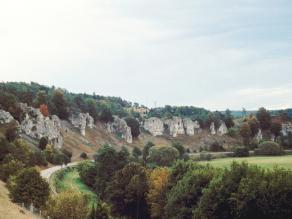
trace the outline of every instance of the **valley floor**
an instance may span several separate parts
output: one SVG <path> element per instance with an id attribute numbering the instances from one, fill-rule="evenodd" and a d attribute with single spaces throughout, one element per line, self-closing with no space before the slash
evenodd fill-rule
<path id="1" fill-rule="evenodd" d="M 242 162 L 246 162 L 249 164 L 257 165 L 261 167 L 268 168 L 270 169 L 276 166 L 283 168 L 290 169 L 292 169 L 292 155 L 288 155 L 284 156 L 264 156 L 254 157 L 234 158 L 226 158 L 216 159 L 209 161 L 202 161 L 199 163 L 206 164 L 210 164 L 216 167 L 228 167 L 233 161 Z"/>
<path id="2" fill-rule="evenodd" d="M 95 193 L 87 186 L 81 181 L 79 174 L 76 168 L 70 168 L 70 170 L 66 172 L 62 180 L 58 183 L 56 183 L 56 174 L 54 174 L 51 176 L 50 183 L 51 186 L 54 191 L 63 192 L 61 191 L 71 190 L 80 192 L 88 196 L 90 200 L 90 206 L 94 203 L 96 202 L 97 197 Z M 64 169 L 62 170 L 58 170 L 61 171 L 65 171 Z"/>

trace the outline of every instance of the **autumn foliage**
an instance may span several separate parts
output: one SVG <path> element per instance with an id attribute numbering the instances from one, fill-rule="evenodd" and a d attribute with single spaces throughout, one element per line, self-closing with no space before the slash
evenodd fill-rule
<path id="1" fill-rule="evenodd" d="M 161 217 L 163 213 L 163 208 L 165 205 L 165 192 L 167 187 L 169 175 L 169 172 L 167 168 L 155 168 L 151 173 L 148 180 L 149 182 L 149 191 L 147 195 L 147 202 L 149 206 L 150 210 L 151 218 L 161 218 Z"/>
<path id="2" fill-rule="evenodd" d="M 49 115 L 48 106 L 45 104 L 41 104 L 39 108 L 41 113 L 44 115 L 42 116 L 48 117 Z"/>

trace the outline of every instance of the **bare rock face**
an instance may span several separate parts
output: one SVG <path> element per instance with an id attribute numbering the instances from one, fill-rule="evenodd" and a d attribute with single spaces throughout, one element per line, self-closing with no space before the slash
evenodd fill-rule
<path id="1" fill-rule="evenodd" d="M 262 132 L 260 128 L 256 136 L 256 140 L 258 141 L 261 141 L 263 138 Z"/>
<path id="2" fill-rule="evenodd" d="M 168 119 L 164 120 L 164 125 L 166 128 L 167 133 L 174 137 L 177 137 L 177 135 L 183 135 L 185 134 L 184 125 L 182 119 L 183 118 L 177 117 L 173 117 L 172 119 Z"/>
<path id="3" fill-rule="evenodd" d="M 36 109 L 32 107 L 29 107 L 25 104 L 21 104 L 20 106 L 22 110 L 25 114 L 25 119 L 21 122 L 20 127 L 21 132 L 22 132 L 31 137 L 36 139 L 40 139 L 43 137 L 47 137 L 49 141 L 49 143 L 59 148 L 62 147 L 63 143 L 63 138 L 61 134 L 61 123 L 59 118 L 55 115 L 51 116 L 51 118 L 43 116 L 39 109 Z"/>
<path id="4" fill-rule="evenodd" d="M 85 131 L 86 127 L 93 128 L 94 126 L 94 119 L 88 114 L 90 113 L 80 113 L 76 114 L 72 114 L 69 119 L 69 120 L 74 127 L 79 129 L 81 134 L 84 136 L 85 136 Z"/>
<path id="5" fill-rule="evenodd" d="M 212 135 L 215 135 L 216 134 L 215 125 L 213 121 L 210 126 L 210 131 Z"/>
<path id="6" fill-rule="evenodd" d="M 154 117 L 152 117 L 150 118 L 145 120 L 143 126 L 144 129 L 148 131 L 154 136 L 156 136 L 163 135 L 164 131 L 164 125 L 162 120 L 158 118 Z"/>
<path id="7" fill-rule="evenodd" d="M 284 123 L 282 124 L 282 128 L 281 133 L 284 135 L 282 136 L 287 136 L 289 132 L 292 132 L 292 123 L 290 122 L 286 123 Z"/>
<path id="8" fill-rule="evenodd" d="M 116 133 L 121 135 L 121 138 L 125 139 L 127 143 L 132 143 L 132 139 L 131 128 L 129 127 L 124 119 L 120 119 L 120 118 L 116 116 L 112 116 L 114 117 L 114 121 L 112 123 L 108 123 L 107 126 L 107 128 L 108 132 L 112 133 Z"/>
<path id="9" fill-rule="evenodd" d="M 192 136 L 196 133 L 199 133 L 201 130 L 200 125 L 198 121 L 193 121 L 189 118 L 184 118 L 183 120 L 183 124 L 186 136 L 187 135 Z"/>
<path id="10" fill-rule="evenodd" d="M 14 119 L 10 113 L 3 110 L 0 110 L 0 124 L 7 124 L 13 121 Z"/>
<path id="11" fill-rule="evenodd" d="M 217 134 L 220 136 L 222 136 L 228 133 L 228 129 L 224 121 L 221 121 L 221 124 L 217 131 Z"/>

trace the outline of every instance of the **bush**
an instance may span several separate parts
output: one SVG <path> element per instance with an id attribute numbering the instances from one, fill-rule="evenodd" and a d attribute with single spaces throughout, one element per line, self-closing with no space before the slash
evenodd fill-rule
<path id="1" fill-rule="evenodd" d="M 177 142 L 173 142 L 172 145 L 172 147 L 176 148 L 179 152 L 180 156 L 181 159 L 185 153 L 185 149 L 183 145 L 181 143 Z"/>
<path id="2" fill-rule="evenodd" d="M 249 155 L 249 151 L 247 147 L 241 146 L 239 146 L 235 148 L 233 154 L 234 157 L 248 157 Z"/>
<path id="3" fill-rule="evenodd" d="M 255 155 L 273 156 L 282 155 L 284 154 L 284 152 L 280 146 L 276 143 L 271 141 L 265 141 L 259 145 L 259 148 L 255 150 Z"/>
<path id="4" fill-rule="evenodd" d="M 228 131 L 227 135 L 233 138 L 237 137 L 237 132 L 236 128 L 229 128 Z"/>
<path id="5" fill-rule="evenodd" d="M 153 163 L 159 166 L 168 166 L 172 165 L 175 160 L 179 158 L 179 152 L 176 148 L 167 146 L 162 147 L 156 146 L 154 146 L 150 148 L 149 152 L 149 156 L 147 160 L 149 163 Z"/>
<path id="6" fill-rule="evenodd" d="M 37 151 L 30 154 L 30 162 L 32 166 L 36 165 L 43 166 L 47 166 L 48 164 L 47 159 L 46 161 L 45 153 L 42 151 Z"/>
<path id="7" fill-rule="evenodd" d="M 48 138 L 46 137 L 42 137 L 39 142 L 39 148 L 42 150 L 44 150 L 46 147 L 48 143 Z"/>
<path id="8" fill-rule="evenodd" d="M 222 145 L 218 142 L 217 141 L 215 142 L 210 145 L 210 149 L 209 150 L 213 152 L 217 152 L 224 151 L 224 149 Z"/>
<path id="9" fill-rule="evenodd" d="M 212 159 L 212 155 L 210 153 L 202 152 L 204 153 L 200 153 L 200 158 L 199 156 L 200 161 L 210 161 Z"/>
<path id="10" fill-rule="evenodd" d="M 138 160 L 141 155 L 142 155 L 142 151 L 137 147 L 135 146 L 132 151 L 132 156 Z"/>
<path id="11" fill-rule="evenodd" d="M 101 122 L 106 123 L 113 122 L 114 120 L 111 110 L 107 108 L 106 108 L 102 110 L 100 114 L 99 119 Z"/>
<path id="12" fill-rule="evenodd" d="M 46 214 L 52 218 L 55 219 L 59 219 L 78 218 L 87 218 L 87 216 L 89 212 L 88 204 L 88 200 L 84 194 L 78 192 L 72 191 L 66 191 L 51 197 L 50 198 L 46 206 Z"/>
<path id="13" fill-rule="evenodd" d="M 81 181 L 85 183 L 88 186 L 92 188 L 93 188 L 95 182 L 95 178 L 97 174 L 97 169 L 94 163 L 90 161 L 83 161 L 77 165 L 77 169 L 79 173 Z"/>
<path id="14" fill-rule="evenodd" d="M 45 205 L 46 202 L 49 196 L 49 184 L 42 178 L 37 170 L 33 168 L 27 168 L 29 169 L 24 169 L 20 171 L 17 175 L 9 180 L 8 188 L 10 192 L 10 196 L 12 200 L 13 201 L 17 203 L 23 203 L 27 205 L 31 204 L 32 203 L 35 207 L 39 208 Z"/>
<path id="15" fill-rule="evenodd" d="M 10 142 L 12 142 L 17 138 L 18 134 L 18 128 L 16 126 L 12 126 L 10 127 L 6 130 L 5 135 L 6 139 Z"/>
<path id="16" fill-rule="evenodd" d="M 80 158 L 85 159 L 89 158 L 88 157 L 86 153 L 84 152 L 83 151 L 80 155 Z"/>
<path id="17" fill-rule="evenodd" d="M 134 118 L 130 117 L 126 118 L 125 120 L 127 124 L 131 129 L 131 133 L 134 138 L 137 138 L 140 134 L 140 125 L 138 121 Z"/>

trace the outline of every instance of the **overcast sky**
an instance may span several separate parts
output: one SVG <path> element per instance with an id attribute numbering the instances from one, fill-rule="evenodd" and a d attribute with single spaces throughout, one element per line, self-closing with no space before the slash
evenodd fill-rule
<path id="1" fill-rule="evenodd" d="M 169 105 L 191 105 L 204 107 L 210 109 L 256 109 L 262 105 L 271 109 L 292 107 L 292 0 L 48 0 L 0 0 L 0 81 L 33 81 L 48 85 L 55 85 L 74 92 L 84 92 L 104 95 L 117 96 L 152 107 L 156 101 L 158 106 Z"/>

